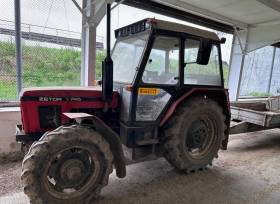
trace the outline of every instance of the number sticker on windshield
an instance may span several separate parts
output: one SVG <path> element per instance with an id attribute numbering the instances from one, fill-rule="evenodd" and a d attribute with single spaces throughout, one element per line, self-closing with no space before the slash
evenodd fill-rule
<path id="1" fill-rule="evenodd" d="M 140 96 L 141 95 L 158 95 L 160 93 L 160 89 L 156 88 L 139 88 L 138 92 Z"/>

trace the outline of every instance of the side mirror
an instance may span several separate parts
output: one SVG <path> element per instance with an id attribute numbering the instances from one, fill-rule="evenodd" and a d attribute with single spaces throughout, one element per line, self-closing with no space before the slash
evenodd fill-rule
<path id="1" fill-rule="evenodd" d="M 202 39 L 200 43 L 200 44 L 197 57 L 196 63 L 202 65 L 207 65 L 209 61 L 210 56 L 212 48 L 212 42 L 210 40 L 206 39 Z"/>

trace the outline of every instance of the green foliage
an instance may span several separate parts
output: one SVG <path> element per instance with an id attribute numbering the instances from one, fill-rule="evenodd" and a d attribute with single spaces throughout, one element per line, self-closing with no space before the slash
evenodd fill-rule
<path id="1" fill-rule="evenodd" d="M 53 48 L 38 46 L 23 45 L 23 83 L 24 87 L 58 86 L 79 86 L 80 84 L 81 53 L 78 49 L 57 48 Z M 16 74 L 15 43 L 0 42 L 0 100 L 3 99 L 8 100 L 16 98 L 16 87 L 15 78 Z M 101 71 L 102 61 L 105 57 L 105 51 L 97 51 L 96 76 L 99 80 L 101 77 Z"/>
<path id="2" fill-rule="evenodd" d="M 106 52 L 104 51 L 98 51 L 96 54 L 96 79 L 100 80 L 101 78 L 102 66 L 102 62 L 105 58 L 106 56 Z"/>
<path id="3" fill-rule="evenodd" d="M 4 43 L 0 42 L 0 56 L 15 56 L 15 44 L 11 42 L 6 42 Z"/>
<path id="4" fill-rule="evenodd" d="M 228 83 L 229 73 L 229 66 L 227 62 L 223 62 L 223 69 L 224 81 L 225 87 L 228 87 Z"/>
<path id="5" fill-rule="evenodd" d="M 36 86 L 78 86 L 80 83 L 80 63 L 81 65 L 80 56 L 80 51 L 72 49 L 63 49 L 49 48 L 37 46 L 36 47 L 24 46 L 23 49 L 23 82 L 25 87 Z"/>
<path id="6" fill-rule="evenodd" d="M 9 82 L 1 83 L 3 82 L 0 77 L 0 101 L 4 99 L 5 100 L 15 100 L 16 98 L 16 83 L 14 82 Z"/>
<path id="7" fill-rule="evenodd" d="M 252 92 L 248 94 L 248 96 L 259 97 L 267 97 L 272 96 L 274 95 L 270 93 L 258 92 Z"/>

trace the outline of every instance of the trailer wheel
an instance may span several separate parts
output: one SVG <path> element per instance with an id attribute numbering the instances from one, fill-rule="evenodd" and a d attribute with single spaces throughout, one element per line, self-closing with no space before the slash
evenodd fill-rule
<path id="1" fill-rule="evenodd" d="M 73 125 L 66 127 L 61 127 L 51 132 L 45 134 L 39 141 L 32 144 L 22 163 L 22 173 L 21 178 L 25 193 L 29 198 L 32 204 L 42 203 L 46 204 L 53 203 L 66 204 L 89 203 L 98 196 L 102 188 L 108 184 L 109 175 L 112 171 L 113 156 L 111 152 L 109 144 L 105 141 L 99 133 L 89 128 L 77 125 Z"/>
<path id="2" fill-rule="evenodd" d="M 167 123 L 164 129 L 163 134 L 162 147 L 164 156 L 174 167 L 187 173 L 202 169 L 204 169 L 208 164 L 212 164 L 213 157 L 218 157 L 218 151 L 221 145 L 222 140 L 224 136 L 225 126 L 225 116 L 223 113 L 223 109 L 219 106 L 217 102 L 205 97 L 194 97 L 196 98 L 189 99 L 178 108 L 172 117 Z"/>

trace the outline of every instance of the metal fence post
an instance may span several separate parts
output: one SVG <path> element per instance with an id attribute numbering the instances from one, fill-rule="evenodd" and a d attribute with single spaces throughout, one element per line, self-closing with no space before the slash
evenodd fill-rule
<path id="1" fill-rule="evenodd" d="M 15 16 L 15 32 L 16 50 L 16 70 L 17 88 L 17 97 L 19 100 L 19 95 L 22 88 L 22 55 L 21 36 L 21 23 L 20 0 L 14 0 Z"/>
<path id="2" fill-rule="evenodd" d="M 272 60 L 271 68 L 270 72 L 269 81 L 267 92 L 269 94 L 270 94 L 271 88 L 272 77 L 273 77 L 274 66 L 276 51 L 276 47 L 273 47 L 273 51 Z"/>

